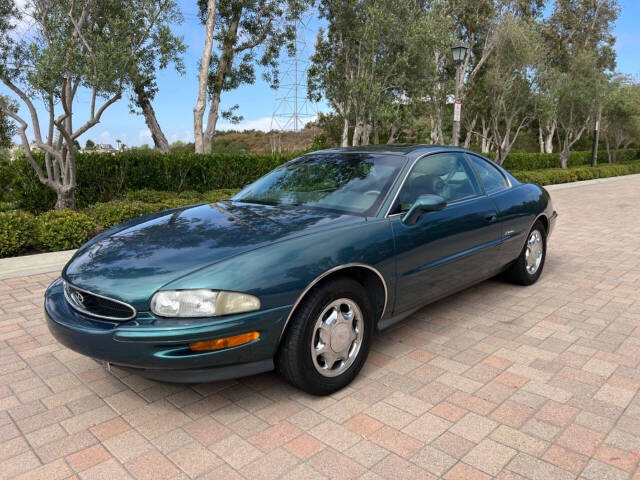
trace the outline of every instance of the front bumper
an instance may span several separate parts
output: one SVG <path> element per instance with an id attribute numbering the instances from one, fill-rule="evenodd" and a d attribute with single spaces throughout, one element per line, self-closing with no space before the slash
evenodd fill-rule
<path id="1" fill-rule="evenodd" d="M 208 381 L 239 377 L 271 370 L 282 329 L 291 306 L 225 317 L 175 322 L 157 319 L 147 312 L 139 312 L 135 319 L 124 322 L 114 322 L 97 319 L 73 310 L 64 297 L 62 280 L 58 279 L 52 283 L 45 293 L 45 315 L 49 329 L 58 341 L 72 350 L 153 379 L 185 383 Z M 193 352 L 188 348 L 189 343 L 241 334 L 250 331 L 258 331 L 261 337 L 250 343 L 222 350 L 207 352 Z"/>

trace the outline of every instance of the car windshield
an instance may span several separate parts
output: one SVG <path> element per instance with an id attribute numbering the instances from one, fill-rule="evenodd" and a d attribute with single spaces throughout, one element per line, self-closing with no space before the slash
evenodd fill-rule
<path id="1" fill-rule="evenodd" d="M 405 162 L 401 156 L 364 153 L 341 153 L 310 154 L 293 160 L 277 168 L 240 191 L 232 200 L 242 202 L 275 205 L 299 205 L 322 208 L 368 216 L 374 215 Z"/>

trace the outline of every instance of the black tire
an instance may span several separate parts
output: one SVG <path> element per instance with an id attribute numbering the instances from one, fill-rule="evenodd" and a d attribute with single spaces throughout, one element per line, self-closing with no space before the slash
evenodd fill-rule
<path id="1" fill-rule="evenodd" d="M 533 226 L 527 235 L 525 243 L 521 252 L 518 258 L 505 273 L 507 279 L 516 284 L 527 286 L 536 282 L 542 273 L 546 258 L 547 244 L 547 232 L 542 222 L 538 220 Z M 536 229 L 541 234 L 542 240 L 542 258 L 539 266 L 535 272 L 531 274 L 527 271 L 526 264 L 526 255 L 529 238 Z"/>
<path id="2" fill-rule="evenodd" d="M 276 358 L 276 369 L 282 378 L 294 386 L 308 393 L 316 395 L 326 395 L 336 392 L 350 383 L 357 375 L 364 364 L 368 355 L 374 325 L 373 310 L 365 289 L 359 282 L 347 277 L 338 277 L 322 283 L 310 291 L 298 306 L 282 339 Z M 318 372 L 312 358 L 311 345 L 315 324 L 324 309 L 334 301 L 342 298 L 346 298 L 356 303 L 362 313 L 363 333 L 360 348 L 352 364 L 343 372 L 337 376 L 331 377 L 324 376 Z"/>

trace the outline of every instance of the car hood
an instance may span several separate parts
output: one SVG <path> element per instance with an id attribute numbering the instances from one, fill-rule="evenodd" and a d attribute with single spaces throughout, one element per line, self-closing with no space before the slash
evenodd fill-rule
<path id="1" fill-rule="evenodd" d="M 162 213 L 128 222 L 97 237 L 79 249 L 63 271 L 63 277 L 76 286 L 86 290 L 130 303 L 139 310 L 147 310 L 150 296 L 163 285 L 189 273 L 230 257 L 273 243 L 312 233 L 321 230 L 366 221 L 363 217 L 292 206 L 270 206 L 231 202 L 221 202 L 190 207 Z"/>

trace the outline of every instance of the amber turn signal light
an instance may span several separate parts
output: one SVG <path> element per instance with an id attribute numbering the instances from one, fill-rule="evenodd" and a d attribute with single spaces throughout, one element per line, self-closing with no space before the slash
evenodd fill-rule
<path id="1" fill-rule="evenodd" d="M 233 347 L 248 343 L 259 338 L 260 334 L 256 331 L 255 331 L 228 337 L 191 343 L 189 345 L 190 350 L 195 351 L 208 351 L 219 350 Z"/>

